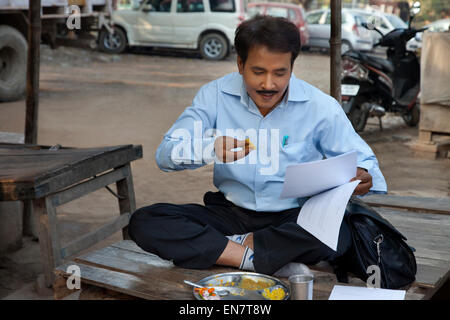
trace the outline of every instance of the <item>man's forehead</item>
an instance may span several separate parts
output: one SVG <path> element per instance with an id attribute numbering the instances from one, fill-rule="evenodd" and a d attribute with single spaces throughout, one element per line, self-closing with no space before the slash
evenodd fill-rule
<path id="1" fill-rule="evenodd" d="M 268 67 L 267 63 L 271 63 L 271 69 L 280 69 L 284 68 L 288 69 L 290 68 L 292 53 L 290 52 L 282 52 L 274 50 L 262 45 L 255 45 L 249 49 L 246 63 L 249 62 L 250 67 L 256 67 L 266 69 Z"/>

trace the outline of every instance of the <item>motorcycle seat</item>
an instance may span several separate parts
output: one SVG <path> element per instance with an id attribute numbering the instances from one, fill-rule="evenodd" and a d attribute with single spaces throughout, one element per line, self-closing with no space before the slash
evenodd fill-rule
<path id="1" fill-rule="evenodd" d="M 373 56 L 370 55 L 366 55 L 367 59 L 367 61 L 375 67 L 376 67 L 383 70 L 384 71 L 389 73 L 393 73 L 394 71 L 394 65 L 391 61 Z"/>

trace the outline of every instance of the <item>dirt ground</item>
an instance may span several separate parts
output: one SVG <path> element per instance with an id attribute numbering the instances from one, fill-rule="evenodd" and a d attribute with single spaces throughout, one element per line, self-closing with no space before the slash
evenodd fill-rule
<path id="1" fill-rule="evenodd" d="M 191 102 L 198 89 L 207 82 L 237 70 L 234 53 L 224 61 L 210 62 L 202 60 L 195 54 L 175 54 L 162 51 L 138 50 L 120 55 L 106 55 L 86 48 L 62 47 L 52 51 L 46 46 L 42 46 L 41 57 L 39 120 L 38 143 L 45 145 L 58 144 L 75 147 L 94 147 L 127 144 L 142 144 L 145 156 L 132 164 L 137 208 L 156 202 L 201 203 L 204 192 L 215 189 L 212 183 L 212 166 L 207 166 L 194 171 L 167 173 L 159 171 L 154 160 L 155 151 L 165 133 L 180 114 Z M 385 128 L 381 133 L 377 121 L 371 120 L 362 136 L 371 146 L 378 158 L 391 194 L 430 197 L 450 197 L 450 159 L 427 160 L 415 157 L 409 146 L 417 136 L 417 128 L 408 128 L 399 117 L 388 115 L 382 120 Z M 50 299 L 52 296 L 38 296 L 33 287 L 33 282 L 42 270 L 39 258 L 39 247 L 37 242 L 30 238 L 25 238 L 22 250 L 0 257 L 0 298 L 13 299 Z M 103 189 L 60 207 L 57 214 L 61 222 L 59 230 L 63 243 L 96 228 L 118 214 L 117 200 L 107 191 Z M 296 76 L 309 82 L 325 92 L 329 92 L 329 57 L 323 54 L 305 53 L 298 58 L 294 70 Z M 24 133 L 25 105 L 23 101 L 0 104 L 0 131 Z M 100 247 L 120 239 L 120 234 L 116 234 L 95 247 Z"/>

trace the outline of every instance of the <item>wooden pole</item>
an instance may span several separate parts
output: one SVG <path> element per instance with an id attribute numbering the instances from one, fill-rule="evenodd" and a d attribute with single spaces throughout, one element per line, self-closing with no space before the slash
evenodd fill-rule
<path id="1" fill-rule="evenodd" d="M 341 4 L 341 0 L 330 0 L 331 14 L 331 25 L 330 48 L 330 95 L 334 97 L 341 104 L 341 88 L 340 84 L 341 64 L 341 11 L 342 7 Z"/>
<path id="2" fill-rule="evenodd" d="M 26 105 L 25 134 L 25 144 L 37 144 L 38 120 L 39 85 L 40 44 L 41 34 L 41 0 L 29 0 L 29 5 L 28 16 L 29 20 L 28 33 L 28 47 L 27 70 Z M 36 218 L 33 213 L 33 205 L 31 200 L 24 200 L 23 223 L 23 234 L 32 236 L 37 238 L 38 234 Z"/>
<path id="3" fill-rule="evenodd" d="M 39 74 L 40 52 L 41 26 L 41 0 L 29 0 L 29 14 L 28 43 L 27 77 L 26 109 L 25 132 L 25 144 L 37 144 L 38 120 L 39 87 Z"/>

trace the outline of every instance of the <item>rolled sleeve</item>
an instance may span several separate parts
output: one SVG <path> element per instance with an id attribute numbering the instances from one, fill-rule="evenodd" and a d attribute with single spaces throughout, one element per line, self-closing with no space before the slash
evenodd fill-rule
<path id="1" fill-rule="evenodd" d="M 192 105 L 186 108 L 173 125 L 164 136 L 162 141 L 157 149 L 155 157 L 156 162 L 159 168 L 164 171 L 176 171 L 186 169 L 195 169 L 213 161 L 214 157 L 214 129 L 216 121 L 217 107 L 217 86 L 214 81 L 203 86 L 193 100 Z"/>

